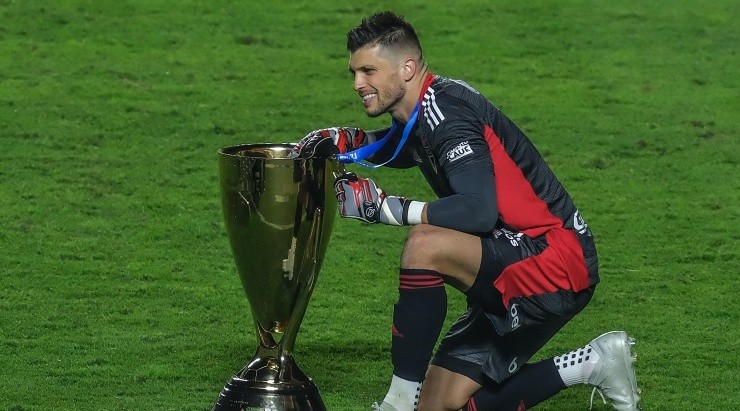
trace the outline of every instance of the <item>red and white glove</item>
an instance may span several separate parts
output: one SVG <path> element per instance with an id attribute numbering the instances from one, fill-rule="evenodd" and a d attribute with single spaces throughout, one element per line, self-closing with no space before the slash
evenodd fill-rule
<path id="1" fill-rule="evenodd" d="M 383 189 L 378 188 L 374 181 L 368 178 L 363 178 L 350 171 L 337 177 L 334 184 L 336 196 L 340 206 L 340 216 L 347 218 L 355 218 L 370 223 L 380 223 L 399 226 L 408 224 L 408 209 L 411 201 L 401 197 L 387 196 Z"/>
<path id="2" fill-rule="evenodd" d="M 360 146 L 366 136 L 364 131 L 358 128 L 338 127 L 332 127 L 313 131 L 305 136 L 294 146 L 289 155 L 290 158 L 299 158 L 303 159 L 316 157 L 320 158 L 324 158 L 341 153 L 345 153 Z"/>

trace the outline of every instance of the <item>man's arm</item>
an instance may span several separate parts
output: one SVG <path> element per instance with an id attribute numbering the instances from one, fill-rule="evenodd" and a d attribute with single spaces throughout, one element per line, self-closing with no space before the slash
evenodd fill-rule
<path id="1" fill-rule="evenodd" d="M 494 228 L 498 218 L 495 190 L 492 173 L 486 167 L 469 167 L 452 176 L 451 183 L 457 194 L 426 203 L 395 196 L 389 196 L 370 179 L 360 177 L 353 173 L 346 173 L 336 178 L 335 185 L 336 194 L 340 205 L 340 214 L 344 217 L 354 218 L 373 223 L 381 223 L 393 225 L 411 225 L 426 223 L 470 233 L 488 232 Z"/>
<path id="2" fill-rule="evenodd" d="M 472 164 L 458 170 L 449 177 L 450 184 L 455 194 L 432 201 L 426 204 L 420 220 L 426 223 L 470 233 L 478 233 L 491 231 L 496 225 L 498 218 L 498 210 L 496 196 L 495 181 L 491 163 L 487 164 Z"/>

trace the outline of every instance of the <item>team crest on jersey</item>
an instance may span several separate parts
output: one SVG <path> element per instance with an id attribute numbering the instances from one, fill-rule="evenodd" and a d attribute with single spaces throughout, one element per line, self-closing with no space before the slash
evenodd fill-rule
<path id="1" fill-rule="evenodd" d="M 469 155 L 473 153 L 472 149 L 470 146 L 468 140 L 459 144 L 455 147 L 447 152 L 446 156 L 449 161 L 452 162 L 456 161 L 465 156 Z"/>

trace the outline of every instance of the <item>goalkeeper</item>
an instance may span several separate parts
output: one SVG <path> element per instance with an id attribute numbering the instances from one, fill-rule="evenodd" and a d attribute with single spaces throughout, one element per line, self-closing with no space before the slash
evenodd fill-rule
<path id="1" fill-rule="evenodd" d="M 375 410 L 524 410 L 546 400 L 570 385 L 590 384 L 607 396 L 617 410 L 637 410 L 639 399 L 632 362 L 632 339 L 623 331 L 605 333 L 583 347 L 558 357 L 532 363 L 528 360 L 589 302 L 599 280 L 597 258 L 592 232 L 560 182 L 524 133 L 493 104 L 464 82 L 433 74 L 426 64 L 415 30 L 406 20 L 388 11 L 370 16 L 348 33 L 349 66 L 357 93 L 369 117 L 391 114 L 392 125 L 389 129 L 366 132 L 358 128 L 334 127 L 311 132 L 296 145 L 291 155 L 298 158 L 333 156 L 344 162 L 370 163 L 396 168 L 418 167 L 439 198 L 432 201 L 419 201 L 386 194 L 373 181 L 348 172 L 334 181 L 341 215 L 373 223 L 413 226 L 406 239 L 399 269 L 399 297 L 393 313 L 391 351 L 393 370 L 389 392 Z M 447 310 L 446 283 L 466 294 L 469 307 L 446 334 L 432 359 L 433 349 L 439 337 Z"/>

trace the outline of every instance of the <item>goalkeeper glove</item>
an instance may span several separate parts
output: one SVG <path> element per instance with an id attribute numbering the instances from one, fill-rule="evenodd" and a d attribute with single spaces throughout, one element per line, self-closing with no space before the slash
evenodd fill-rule
<path id="1" fill-rule="evenodd" d="M 340 206 L 340 216 L 347 218 L 355 218 L 370 223 L 380 223 L 399 226 L 410 224 L 408 217 L 409 208 L 413 203 L 420 204 L 423 208 L 424 203 L 416 202 L 400 197 L 386 195 L 385 191 L 377 187 L 374 181 L 368 178 L 363 178 L 350 171 L 339 176 L 335 180 L 335 193 Z"/>
<path id="2" fill-rule="evenodd" d="M 299 158 L 304 159 L 317 157 L 324 158 L 341 153 L 345 153 L 355 148 L 359 147 L 365 138 L 365 132 L 361 129 L 357 128 L 339 127 L 332 127 L 313 131 L 301 139 L 293 148 L 289 156 L 291 158 Z"/>

